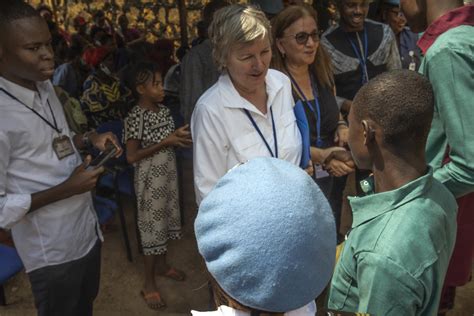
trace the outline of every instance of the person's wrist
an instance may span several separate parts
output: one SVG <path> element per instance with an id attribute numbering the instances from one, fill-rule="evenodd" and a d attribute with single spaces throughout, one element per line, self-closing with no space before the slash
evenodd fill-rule
<path id="1" fill-rule="evenodd" d="M 320 161 L 319 163 L 320 165 L 324 165 L 328 159 L 331 155 L 332 154 L 332 150 L 329 148 L 323 150 L 320 157 Z"/>
<path id="2" fill-rule="evenodd" d="M 56 193 L 57 196 L 61 198 L 59 199 L 64 199 L 76 194 L 75 193 L 74 186 L 73 187 L 71 179 L 70 177 L 64 181 L 61 185 L 57 187 L 58 191 Z"/>
<path id="3" fill-rule="evenodd" d="M 97 138 L 98 140 L 99 135 L 96 131 L 92 130 L 94 131 L 90 131 L 86 133 L 85 132 L 87 139 L 87 147 L 96 147 L 97 143 Z"/>
<path id="4" fill-rule="evenodd" d="M 325 158 L 322 164 L 325 169 L 331 162 L 334 158 L 334 154 L 332 150 Z"/>
<path id="5" fill-rule="evenodd" d="M 171 146 L 170 137 L 169 135 L 167 138 L 166 136 L 166 138 L 161 141 L 163 142 L 161 142 L 163 146 L 168 147 L 166 146 Z"/>
<path id="6" fill-rule="evenodd" d="M 97 133 L 93 130 L 85 132 L 82 136 L 82 143 L 85 148 L 89 148 L 92 147 L 93 144 L 92 140 L 92 136 Z"/>

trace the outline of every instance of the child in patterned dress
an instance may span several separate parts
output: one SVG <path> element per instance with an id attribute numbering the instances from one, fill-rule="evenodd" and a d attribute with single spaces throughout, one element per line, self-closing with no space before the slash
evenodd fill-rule
<path id="1" fill-rule="evenodd" d="M 176 130 L 169 110 L 159 102 L 163 101 L 164 93 L 161 74 L 155 64 L 142 62 L 136 65 L 129 76 L 130 86 L 138 102 L 131 110 L 124 122 L 124 141 L 126 145 L 127 161 L 135 166 L 135 173 L 134 182 L 137 199 L 137 208 L 138 212 L 137 223 L 144 255 L 145 273 L 144 286 L 140 293 L 149 307 L 153 309 L 161 308 L 165 306 L 157 287 L 155 279 L 155 272 L 178 281 L 184 280 L 184 273 L 170 266 L 166 262 L 167 240 L 172 239 L 179 239 L 181 235 L 181 223 L 179 205 L 176 163 L 174 147 L 186 147 L 191 146 L 192 142 L 189 129 L 187 125 Z"/>

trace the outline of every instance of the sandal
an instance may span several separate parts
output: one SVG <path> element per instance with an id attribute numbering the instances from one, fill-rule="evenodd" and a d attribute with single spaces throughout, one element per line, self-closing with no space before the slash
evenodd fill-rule
<path id="1" fill-rule="evenodd" d="M 162 299 L 160 294 L 158 291 L 147 293 L 145 293 L 143 289 L 140 293 L 142 296 L 149 308 L 156 310 L 166 307 L 165 303 Z"/>
<path id="2" fill-rule="evenodd" d="M 166 273 L 160 274 L 158 275 L 177 281 L 184 281 L 186 276 L 184 272 L 171 267 Z"/>

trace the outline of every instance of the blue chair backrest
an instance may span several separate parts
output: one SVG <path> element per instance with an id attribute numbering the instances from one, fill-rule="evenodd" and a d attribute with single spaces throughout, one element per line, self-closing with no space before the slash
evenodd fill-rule
<path id="1" fill-rule="evenodd" d="M 15 248 L 0 244 L 0 285 L 3 284 L 17 273 L 23 269 L 23 265 L 19 256 Z"/>

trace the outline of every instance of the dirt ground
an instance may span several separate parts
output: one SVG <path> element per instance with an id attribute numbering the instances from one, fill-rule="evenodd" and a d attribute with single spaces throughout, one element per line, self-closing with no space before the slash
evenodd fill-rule
<path id="1" fill-rule="evenodd" d="M 129 204 L 126 211 L 128 228 L 133 254 L 133 262 L 131 263 L 127 260 L 121 232 L 118 223 L 114 229 L 104 235 L 105 239 L 102 250 L 102 271 L 100 291 L 95 303 L 94 314 L 98 316 L 119 315 L 189 315 L 191 309 L 204 311 L 208 310 L 209 296 L 204 265 L 197 251 L 196 243 L 194 238 L 193 225 L 197 210 L 194 201 L 194 196 L 192 184 L 192 160 L 183 161 L 184 205 L 185 222 L 183 239 L 170 244 L 168 257 L 171 264 L 182 270 L 187 274 L 186 282 L 177 282 L 157 276 L 157 281 L 162 295 L 167 304 L 167 308 L 157 312 L 148 308 L 139 294 L 143 280 L 143 262 L 142 257 L 138 252 L 137 242 L 131 205 Z M 26 274 L 22 272 L 8 282 L 5 287 L 7 307 L 0 307 L 0 316 L 23 316 L 36 315 L 32 296 Z M 448 316 L 461 316 L 474 315 L 474 281 L 459 290 L 456 299 L 456 309 L 448 314 Z"/>

